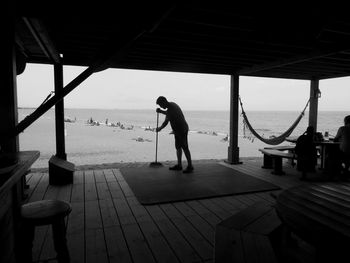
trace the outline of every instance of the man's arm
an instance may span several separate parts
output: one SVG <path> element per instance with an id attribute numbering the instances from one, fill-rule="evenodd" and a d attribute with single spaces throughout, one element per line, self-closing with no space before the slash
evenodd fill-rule
<path id="1" fill-rule="evenodd" d="M 158 109 L 157 107 L 156 112 L 159 113 L 166 115 L 167 113 L 167 111 L 161 110 L 159 107 Z"/>
<path id="2" fill-rule="evenodd" d="M 340 127 L 337 132 L 336 136 L 334 137 L 334 141 L 337 142 L 339 141 L 341 137 L 343 132 L 343 128 L 341 127 Z"/>
<path id="3" fill-rule="evenodd" d="M 169 121 L 167 115 L 164 121 L 161 126 L 156 129 L 157 132 L 161 131 L 164 127 L 166 127 Z"/>

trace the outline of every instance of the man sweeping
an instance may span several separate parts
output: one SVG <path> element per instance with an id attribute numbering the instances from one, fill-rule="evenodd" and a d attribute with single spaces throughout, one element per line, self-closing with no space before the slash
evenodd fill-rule
<path id="1" fill-rule="evenodd" d="M 155 112 L 164 114 L 166 116 L 164 121 L 162 125 L 157 128 L 157 132 L 161 131 L 170 122 L 171 127 L 173 131 L 175 139 L 175 145 L 177 157 L 177 164 L 168 168 L 171 170 L 182 170 L 182 149 L 186 157 L 188 166 L 182 173 L 192 173 L 194 169 L 192 164 L 191 155 L 188 146 L 188 138 L 187 140 L 189 128 L 182 111 L 180 107 L 174 102 L 169 102 L 165 97 L 161 96 L 157 98 L 156 103 L 162 108 L 168 110 L 161 110 L 159 107 Z"/>

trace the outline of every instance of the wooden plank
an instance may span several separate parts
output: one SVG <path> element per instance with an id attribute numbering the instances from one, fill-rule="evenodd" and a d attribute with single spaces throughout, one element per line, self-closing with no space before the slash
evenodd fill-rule
<path id="1" fill-rule="evenodd" d="M 213 248 L 207 240 L 205 240 L 203 236 L 176 210 L 175 207 L 170 204 L 163 204 L 165 205 L 160 205 L 161 209 L 166 213 L 172 222 L 179 230 L 182 234 L 189 242 L 200 256 L 203 259 L 209 259 L 213 257 Z"/>
<path id="2" fill-rule="evenodd" d="M 42 177 L 43 177 L 43 173 L 31 173 L 31 176 L 29 180 L 27 177 L 27 183 L 29 187 L 26 191 L 27 197 L 28 200 L 34 192 Z"/>
<path id="3" fill-rule="evenodd" d="M 266 147 L 263 149 L 270 149 L 282 151 L 291 151 L 295 150 L 295 145 L 284 145 L 282 146 L 276 146 Z"/>
<path id="4" fill-rule="evenodd" d="M 126 182 L 127 181 L 118 181 L 119 184 L 123 192 L 126 197 L 133 197 L 134 195 L 134 194 L 130 187 L 129 186 Z"/>
<path id="5" fill-rule="evenodd" d="M 72 188 L 72 184 L 68 184 L 66 185 L 60 186 L 58 190 L 57 199 L 60 200 L 67 202 L 70 202 L 71 198 Z"/>
<path id="6" fill-rule="evenodd" d="M 40 259 L 40 255 L 43 248 L 43 246 L 49 227 L 47 226 L 39 226 L 41 227 L 36 227 L 35 230 L 33 245 L 32 250 L 32 255 L 33 261 L 37 261 Z"/>
<path id="7" fill-rule="evenodd" d="M 117 213 L 114 206 L 113 201 L 110 199 L 102 199 L 104 200 L 99 200 L 99 204 L 104 228 L 109 228 L 113 227 L 118 226 L 120 225 Z"/>
<path id="8" fill-rule="evenodd" d="M 198 202 L 196 201 L 189 201 L 191 202 L 186 202 L 192 209 L 212 226 L 215 227 L 221 220 L 220 218 L 213 213 Z"/>
<path id="9" fill-rule="evenodd" d="M 96 184 L 98 199 L 100 200 L 107 199 L 111 199 L 111 196 L 110 191 L 106 182 L 97 182 Z"/>
<path id="10" fill-rule="evenodd" d="M 143 236 L 137 224 L 124 224 L 122 226 L 129 249 L 130 249 L 132 258 L 135 263 L 139 262 L 141 263 L 156 262 L 153 256 L 151 251 L 148 246 L 146 241 Z"/>
<path id="11" fill-rule="evenodd" d="M 233 229 L 228 233 L 227 228 L 218 225 L 216 229 L 215 242 L 214 258 L 214 262 L 219 263 L 231 262 L 240 263 L 245 263 L 244 247 L 241 241 L 241 236 L 240 231 Z M 258 262 L 260 261 L 255 261 Z"/>
<path id="12" fill-rule="evenodd" d="M 264 263 L 277 263 L 278 261 L 276 255 L 269 239 L 269 237 L 260 235 L 255 235 L 254 239 L 256 246 L 257 253 L 259 256 L 259 258 L 260 262 Z"/>
<path id="13" fill-rule="evenodd" d="M 86 183 L 84 184 L 85 188 L 84 192 L 85 194 L 85 201 L 91 201 L 98 200 L 97 192 L 95 183 Z"/>
<path id="14" fill-rule="evenodd" d="M 73 184 L 72 189 L 71 198 L 71 202 L 84 202 L 85 197 L 84 190 L 84 184 Z"/>
<path id="15" fill-rule="evenodd" d="M 255 204 L 241 211 L 221 222 L 218 225 L 225 227 L 228 229 L 232 229 L 233 228 L 238 230 L 243 229 L 248 225 L 250 224 L 259 218 L 263 215 L 271 211 L 272 208 L 269 206 L 267 206 L 262 203 L 255 203 Z"/>
<path id="16" fill-rule="evenodd" d="M 97 183 L 106 183 L 105 177 L 103 171 L 101 170 L 95 170 L 93 171 L 94 175 L 96 184 Z"/>
<path id="17" fill-rule="evenodd" d="M 233 214 L 240 210 L 235 206 L 231 204 L 232 203 L 226 201 L 224 198 L 220 197 L 218 198 L 212 198 L 211 201 L 216 205 L 219 207 L 220 207 L 225 210 L 231 214 Z"/>
<path id="18" fill-rule="evenodd" d="M 139 224 L 141 230 L 146 239 L 149 246 L 152 251 L 157 262 L 179 262 L 179 261 L 172 250 L 171 249 L 165 239 L 156 225 L 153 221 L 140 221 Z"/>
<path id="19" fill-rule="evenodd" d="M 112 170 L 110 169 L 103 169 L 103 171 L 105 178 L 106 182 L 112 182 L 116 181 L 116 179 Z"/>
<path id="20" fill-rule="evenodd" d="M 105 236 L 107 247 L 109 262 L 131 263 L 132 261 L 130 253 L 125 240 L 123 232 L 120 226 L 112 226 L 104 228 Z"/>
<path id="21" fill-rule="evenodd" d="M 198 231 L 212 246 L 214 242 L 215 232 L 215 228 L 212 226 L 201 217 L 198 215 L 191 209 L 186 205 L 183 203 L 175 203 L 174 205 L 178 210 Z"/>
<path id="22" fill-rule="evenodd" d="M 78 263 L 85 262 L 85 235 L 84 231 L 78 232 L 80 233 L 67 234 L 67 244 L 70 255 L 70 257 L 71 263 Z"/>
<path id="23" fill-rule="evenodd" d="M 71 203 L 72 209 L 72 211 L 68 217 L 67 226 L 67 233 L 68 235 L 73 234 L 77 234 L 83 232 L 85 228 L 85 210 L 84 203 L 82 202 L 73 202 Z"/>
<path id="24" fill-rule="evenodd" d="M 259 149 L 259 151 L 260 151 L 264 154 L 274 157 L 277 156 L 275 157 L 280 157 L 290 159 L 295 159 L 295 155 L 293 153 L 285 152 L 277 150 L 271 149 Z"/>
<path id="25" fill-rule="evenodd" d="M 278 229 L 282 224 L 282 223 L 277 214 L 274 208 L 271 208 L 271 209 L 268 213 L 264 214 L 253 222 L 242 229 L 246 232 L 255 233 L 260 235 L 264 235 L 268 236 L 269 235 L 274 231 Z"/>
<path id="26" fill-rule="evenodd" d="M 119 183 L 116 181 L 112 181 L 108 183 L 108 187 L 111 195 L 113 199 L 124 198 L 124 194 L 120 187 Z"/>
<path id="27" fill-rule="evenodd" d="M 179 262 L 172 250 L 170 248 L 165 239 L 147 211 L 138 201 L 135 197 L 128 197 L 127 201 L 136 219 L 143 234 L 144 235 L 149 246 L 152 251 L 155 258 L 158 262 Z"/>
<path id="28" fill-rule="evenodd" d="M 56 253 L 54 247 L 53 239 L 52 228 L 50 227 L 48 227 L 48 231 L 46 233 L 45 238 L 43 243 L 41 252 L 40 256 L 40 260 L 44 261 L 50 259 L 54 258 L 56 255 Z"/>
<path id="29" fill-rule="evenodd" d="M 121 225 L 134 224 L 136 224 L 136 221 L 125 199 L 121 199 L 121 198 L 119 199 L 113 199 L 113 202 L 119 218 L 120 222 Z"/>
<path id="30" fill-rule="evenodd" d="M 48 187 L 48 183 L 49 177 L 48 179 L 48 174 L 44 174 L 41 179 L 32 195 L 29 197 L 28 202 L 32 202 L 42 200 L 44 197 Z"/>
<path id="31" fill-rule="evenodd" d="M 147 211 L 138 201 L 135 197 L 127 197 L 126 200 L 133 214 L 133 215 L 138 223 L 145 222 L 152 222 L 152 218 L 151 217 Z"/>
<path id="32" fill-rule="evenodd" d="M 84 172 L 80 170 L 81 171 L 75 171 L 73 175 L 73 184 L 84 184 Z"/>
<path id="33" fill-rule="evenodd" d="M 225 210 L 218 206 L 209 199 L 204 199 L 202 200 L 198 200 L 199 204 L 200 203 L 209 210 L 213 212 L 215 214 L 221 219 L 224 219 L 232 215 L 231 214 L 231 213 Z"/>
<path id="34" fill-rule="evenodd" d="M 163 210 L 160 209 L 160 207 L 155 205 L 156 206 L 147 206 L 145 207 L 164 236 L 172 249 L 177 256 L 181 262 L 193 262 L 200 261 L 200 258 L 193 248 L 189 244 L 186 240 L 182 235 L 172 223 L 166 215 Z"/>
<path id="35" fill-rule="evenodd" d="M 94 184 L 95 182 L 93 171 L 94 170 L 88 170 L 84 171 L 84 183 L 87 184 L 92 184 L 90 183 Z"/>
<path id="36" fill-rule="evenodd" d="M 86 230 L 85 239 L 85 243 L 86 247 L 85 252 L 85 262 L 87 263 L 91 262 L 92 263 L 97 263 L 95 262 L 102 263 L 109 262 L 108 257 L 105 241 L 103 230 L 102 228 L 91 228 Z"/>
<path id="37" fill-rule="evenodd" d="M 117 181 L 125 181 L 125 180 L 122 174 L 119 169 L 112 169 L 114 175 Z"/>
<path id="38" fill-rule="evenodd" d="M 92 229 L 103 228 L 101 216 L 98 201 L 96 200 L 92 201 L 86 201 L 85 204 L 85 226 L 87 230 L 90 229 Z"/>
<path id="39" fill-rule="evenodd" d="M 71 259 L 71 262 L 84 262 L 85 254 L 85 211 L 84 202 L 72 202 L 71 204 L 72 208 L 72 212 L 70 214 L 68 218 L 67 227 L 67 243 Z"/>

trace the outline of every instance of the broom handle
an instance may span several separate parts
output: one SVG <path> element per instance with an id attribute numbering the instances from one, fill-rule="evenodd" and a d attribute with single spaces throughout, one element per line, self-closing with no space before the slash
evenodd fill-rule
<path id="1" fill-rule="evenodd" d="M 155 162 L 157 162 L 157 158 L 158 144 L 158 131 L 156 131 L 156 149 L 155 158 Z M 158 130 L 159 115 L 158 111 L 157 114 L 157 128 Z"/>

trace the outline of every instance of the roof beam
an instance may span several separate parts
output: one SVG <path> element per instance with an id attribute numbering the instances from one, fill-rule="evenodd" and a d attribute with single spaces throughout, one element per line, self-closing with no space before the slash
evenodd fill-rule
<path id="1" fill-rule="evenodd" d="M 315 59 L 321 58 L 337 54 L 346 50 L 349 50 L 349 46 L 346 48 L 334 48 L 336 49 L 326 51 L 322 50 L 318 50 L 309 54 L 305 55 L 297 56 L 289 59 L 285 59 L 273 62 L 246 68 L 238 71 L 237 74 L 242 75 L 251 74 L 256 73 L 260 71 L 268 70 L 281 67 L 309 61 Z"/>
<path id="2" fill-rule="evenodd" d="M 100 70 L 102 68 L 106 67 L 112 58 L 115 60 L 116 58 L 119 59 L 126 53 L 131 44 L 148 30 L 154 30 L 155 26 L 159 25 L 160 22 L 159 19 L 153 23 L 152 23 L 150 28 L 145 28 L 143 24 L 142 27 L 136 28 L 127 32 L 124 37 L 119 39 L 117 49 L 114 43 L 110 43 L 97 59 L 84 71 L 63 88 L 59 94 L 56 94 L 44 103 L 39 106 L 32 114 L 28 116 L 23 120 L 15 127 L 13 132 L 9 136 L 11 137 L 16 136 L 22 132 L 41 116 L 57 103 L 60 101 L 90 76 L 95 72 Z M 165 19 L 163 13 L 161 19 Z M 175 7 L 171 6 L 171 10 Z M 1 139 L 7 139 L 6 137 Z"/>
<path id="3" fill-rule="evenodd" d="M 60 55 L 48 34 L 46 30 L 39 20 L 34 18 L 29 18 L 23 17 L 23 20 L 25 24 L 28 28 L 31 33 L 45 55 L 48 58 L 54 63 L 60 63 L 61 61 Z"/>
<path id="4" fill-rule="evenodd" d="M 153 21 L 147 21 L 143 24 L 141 25 L 142 29 L 142 32 L 131 41 L 130 41 L 128 46 L 123 48 L 123 53 L 119 52 L 115 52 L 115 47 L 117 46 L 118 48 L 118 44 L 120 41 L 120 35 L 116 36 L 108 43 L 107 48 L 102 51 L 101 55 L 100 55 L 103 59 L 104 60 L 99 67 L 96 67 L 95 72 L 104 70 L 110 67 L 111 62 L 121 58 L 122 56 L 126 55 L 127 51 L 125 50 L 129 49 L 134 42 L 142 35 L 147 32 L 151 33 L 155 31 L 159 26 L 162 22 L 164 20 L 168 17 L 171 12 L 175 9 L 176 5 L 177 4 L 173 3 L 162 13 L 159 16 L 155 17 Z M 110 57 L 108 59 L 104 59 L 103 57 L 107 56 L 106 55 Z M 106 54 L 106 52 L 111 52 L 111 54 Z M 99 60 L 98 56 L 97 58 L 97 62 Z"/>

